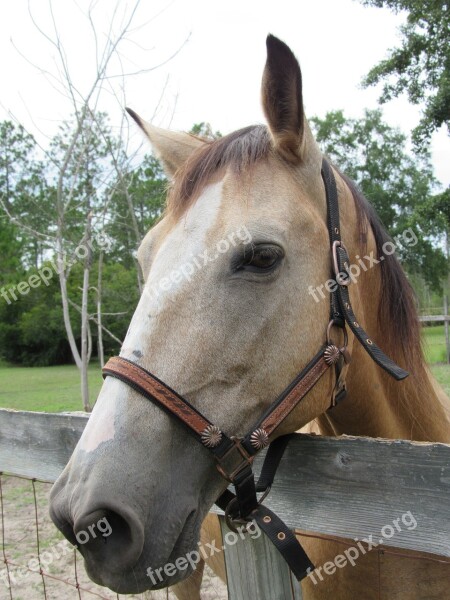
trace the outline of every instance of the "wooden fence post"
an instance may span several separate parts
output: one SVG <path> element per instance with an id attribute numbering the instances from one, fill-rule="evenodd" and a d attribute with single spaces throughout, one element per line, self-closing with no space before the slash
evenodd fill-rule
<path id="1" fill-rule="evenodd" d="M 248 534 L 243 539 L 237 534 L 229 529 L 225 521 L 224 517 L 220 517 L 224 548 L 229 600 L 246 600 L 250 599 L 267 600 L 302 600 L 301 586 L 292 574 L 283 558 L 266 536 L 261 533 L 258 538 L 254 539 Z"/>

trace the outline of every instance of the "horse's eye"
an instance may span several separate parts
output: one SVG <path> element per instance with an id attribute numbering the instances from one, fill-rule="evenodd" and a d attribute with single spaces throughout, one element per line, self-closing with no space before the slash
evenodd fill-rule
<path id="1" fill-rule="evenodd" d="M 251 246 L 246 248 L 237 270 L 243 270 L 255 272 L 268 272 L 273 270 L 280 262 L 284 254 L 281 247 L 273 245 L 259 245 L 255 246 Z"/>

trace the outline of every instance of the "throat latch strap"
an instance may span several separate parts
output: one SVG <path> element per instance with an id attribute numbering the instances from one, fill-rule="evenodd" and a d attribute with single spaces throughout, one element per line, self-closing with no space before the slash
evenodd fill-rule
<path id="1" fill-rule="evenodd" d="M 328 161 L 324 159 L 322 165 L 322 177 L 324 182 L 326 194 L 329 235 L 332 253 L 332 265 L 337 288 L 331 295 L 331 303 L 332 319 L 342 323 L 346 322 L 360 343 L 375 362 L 397 380 L 401 380 L 407 377 L 409 373 L 392 361 L 375 343 L 361 326 L 352 309 L 348 288 L 351 282 L 349 269 L 350 265 L 350 259 L 346 248 L 341 239 L 341 234 L 337 188 L 335 179 Z"/>

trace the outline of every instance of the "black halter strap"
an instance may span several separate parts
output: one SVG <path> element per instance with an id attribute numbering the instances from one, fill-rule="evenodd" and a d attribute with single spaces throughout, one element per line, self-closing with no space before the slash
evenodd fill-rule
<path id="1" fill-rule="evenodd" d="M 332 253 L 332 265 L 333 273 L 337 283 L 336 290 L 331 293 L 331 309 L 332 317 L 338 325 L 346 322 L 360 343 L 375 362 L 397 380 L 402 380 L 408 376 L 408 372 L 402 369 L 387 356 L 383 352 L 368 335 L 359 323 L 352 309 L 348 289 L 351 279 L 349 274 L 350 260 L 347 250 L 341 239 L 338 197 L 335 178 L 328 162 L 324 159 L 322 165 L 322 175 L 326 192 L 328 223 L 329 235 Z"/>
<path id="2" fill-rule="evenodd" d="M 322 176 L 325 186 L 331 254 L 336 288 L 330 295 L 331 317 L 324 344 L 294 380 L 270 406 L 243 438 L 228 435 L 210 421 L 184 398 L 144 368 L 122 357 L 112 357 L 103 369 L 103 376 L 112 376 L 124 382 L 171 415 L 177 418 L 197 440 L 214 455 L 220 474 L 235 487 L 235 495 L 227 489 L 217 500 L 217 505 L 224 510 L 228 525 L 235 530 L 239 527 L 245 528 L 249 521 L 255 521 L 283 556 L 296 578 L 302 580 L 314 567 L 292 531 L 275 514 L 262 504 L 270 489 L 283 454 L 289 442 L 295 434 L 281 436 L 271 442 L 266 455 L 259 480 L 255 482 L 252 464 L 255 455 L 263 448 L 269 445 L 269 439 L 279 426 L 330 368 L 334 365 L 338 382 L 343 363 L 350 360 L 347 348 L 347 334 L 344 325 L 348 324 L 355 336 L 375 362 L 397 380 L 405 378 L 408 374 L 383 353 L 358 323 L 351 306 L 348 287 L 351 282 L 349 256 L 341 238 L 338 197 L 335 179 L 330 165 L 324 158 L 322 166 Z M 344 332 L 344 345 L 340 348 L 330 341 L 330 331 L 333 326 L 342 328 Z M 342 387 L 333 393 L 331 408 L 345 397 L 346 389 Z"/>

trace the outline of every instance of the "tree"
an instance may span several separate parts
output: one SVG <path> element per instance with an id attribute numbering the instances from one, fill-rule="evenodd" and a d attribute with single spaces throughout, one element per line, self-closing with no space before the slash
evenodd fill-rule
<path id="1" fill-rule="evenodd" d="M 190 132 L 192 134 L 201 137 L 213 140 L 222 137 L 222 133 L 218 130 L 214 132 L 210 123 L 204 122 L 196 123 L 192 126 Z"/>
<path id="2" fill-rule="evenodd" d="M 43 173 L 44 166 L 36 157 L 36 141 L 21 126 L 9 121 L 2 121 L 0 125 L 0 241 L 2 247 L 2 269 L 3 281 L 7 280 L 7 271 L 13 272 L 38 263 L 41 257 L 44 246 L 48 239 L 47 235 L 38 233 L 48 217 L 49 201 Z M 17 218 L 20 213 L 25 220 Z"/>
<path id="3" fill-rule="evenodd" d="M 387 57 L 371 69 L 364 79 L 363 84 L 366 88 L 384 81 L 380 102 L 384 103 L 406 92 L 411 103 L 424 105 L 422 117 L 418 125 L 413 132 L 413 141 L 418 149 L 423 148 L 433 132 L 445 123 L 450 132 L 450 16 L 449 3 L 445 0 L 360 0 L 365 6 L 386 7 L 396 12 L 407 11 L 406 24 L 401 27 L 401 46 L 390 51 Z"/>
<path id="4" fill-rule="evenodd" d="M 433 176 L 429 155 L 425 152 L 419 156 L 411 157 L 406 150 L 406 136 L 383 121 L 381 110 L 366 110 L 363 119 L 347 119 L 341 111 L 328 112 L 324 119 L 313 117 L 311 121 L 317 139 L 323 150 L 340 169 L 358 184 L 363 193 L 374 207 L 392 238 L 412 227 L 418 239 L 417 245 L 397 249 L 408 271 L 422 274 L 426 282 L 434 289 L 440 288 L 447 269 L 445 257 L 437 242 L 447 231 L 445 220 L 440 212 L 430 208 L 434 203 L 436 181 Z"/>
<path id="5" fill-rule="evenodd" d="M 110 216 L 109 223 L 106 228 L 107 233 L 114 241 L 111 256 L 129 268 L 137 265 L 133 257 L 140 243 L 148 230 L 162 214 L 164 206 L 168 183 L 160 162 L 152 155 L 146 154 L 141 164 L 136 169 L 129 166 L 127 172 L 121 169 L 111 191 L 111 199 L 109 208 Z"/>
<path id="6" fill-rule="evenodd" d="M 71 68 L 78 60 L 78 47 L 73 57 L 61 37 L 58 14 L 66 10 L 50 0 L 46 5 L 47 26 L 40 26 L 43 11 L 39 11 L 39 23 L 29 5 L 29 17 L 39 36 L 47 43 L 51 53 L 51 59 L 44 65 L 36 65 L 30 55 L 25 59 L 38 70 L 66 104 L 73 118 L 66 121 L 50 148 L 41 148 L 47 159 L 47 182 L 52 181 L 45 196 L 52 199 L 51 217 L 39 227 L 32 227 L 30 219 L 41 212 L 38 206 L 31 212 L 23 212 L 17 202 L 13 211 L 5 202 L 2 207 L 10 222 L 25 232 L 46 243 L 45 251 L 55 257 L 60 286 L 60 298 L 65 329 L 73 359 L 80 371 L 82 400 L 85 410 L 90 410 L 87 369 L 92 347 L 90 295 L 95 292 L 97 299 L 96 307 L 99 341 L 103 330 L 101 322 L 103 253 L 97 261 L 92 246 L 92 240 L 107 224 L 111 191 L 130 170 L 129 165 L 134 158 L 127 153 L 125 115 L 118 129 L 119 133 L 113 137 L 99 107 L 104 97 L 115 98 L 121 107 L 126 105 L 123 92 L 123 84 L 127 75 L 138 76 L 157 68 L 160 64 L 127 73 L 123 65 L 128 64 L 122 51 L 131 42 L 145 54 L 146 49 L 132 38 L 139 29 L 136 23 L 140 0 L 122 6 L 119 1 L 114 4 L 91 1 L 85 11 L 85 31 L 79 31 L 79 37 L 92 51 L 91 68 L 82 70 L 75 81 L 76 70 Z M 69 293 L 71 268 L 65 261 L 80 245 L 88 251 L 78 262 L 83 265 L 82 283 L 76 291 L 81 293 L 81 301 Z M 98 269 L 96 285 L 91 286 L 91 271 L 94 265 Z M 80 339 L 77 340 L 75 322 L 80 319 Z M 161 65 L 174 57 L 184 46 L 186 41 Z M 75 3 L 76 11 L 83 10 Z"/>

